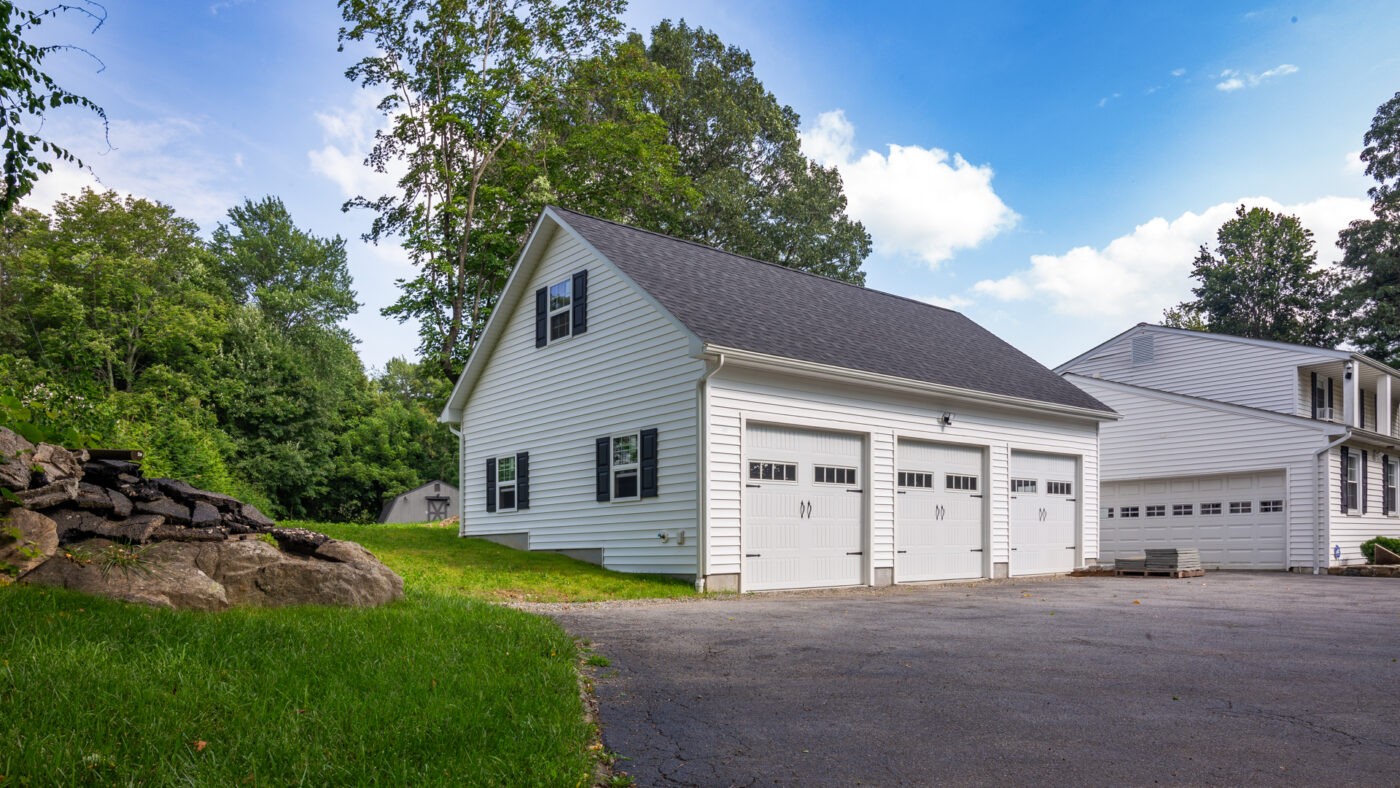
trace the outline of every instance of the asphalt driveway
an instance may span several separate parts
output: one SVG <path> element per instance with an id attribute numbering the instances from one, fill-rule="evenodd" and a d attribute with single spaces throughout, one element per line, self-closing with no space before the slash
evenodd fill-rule
<path id="1" fill-rule="evenodd" d="M 627 759 L 618 765 L 641 785 L 874 785 L 1080 783 L 1109 784 L 1396 783 L 1400 769 L 1400 580 L 1258 573 L 1215 573 L 1194 580 L 1079 578 L 769 595 L 687 602 L 566 606 L 551 613 L 573 634 L 589 640 L 612 664 L 599 670 L 596 685 L 605 746 Z"/>

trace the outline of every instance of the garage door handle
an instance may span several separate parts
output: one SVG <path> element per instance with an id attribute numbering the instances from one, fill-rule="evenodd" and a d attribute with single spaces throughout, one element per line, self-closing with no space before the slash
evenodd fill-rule
<path id="1" fill-rule="evenodd" d="M 1075 546 L 1069 546 L 1064 549 L 1073 550 L 1077 549 L 1077 547 Z"/>
<path id="2" fill-rule="evenodd" d="M 972 552 L 983 552 L 983 548 L 976 548 L 969 550 Z"/>
<path id="3" fill-rule="evenodd" d="M 746 558 L 751 557 L 761 557 L 761 554 L 745 553 L 747 554 L 744 554 Z"/>
<path id="4" fill-rule="evenodd" d="M 747 483 L 749 484 L 745 484 L 746 488 L 760 488 L 763 486 L 759 484 L 755 484 Z"/>
<path id="5" fill-rule="evenodd" d="M 969 497 L 974 498 L 983 498 L 983 494 L 974 494 L 969 496 Z"/>
<path id="6" fill-rule="evenodd" d="M 897 554 L 907 554 L 908 550 L 897 550 Z"/>
<path id="7" fill-rule="evenodd" d="M 847 489 L 846 492 L 859 493 L 863 493 L 863 489 Z"/>
<path id="8" fill-rule="evenodd" d="M 856 551 L 852 552 L 847 552 L 846 555 L 850 556 L 854 555 L 855 556 L 863 555 L 863 551 Z"/>

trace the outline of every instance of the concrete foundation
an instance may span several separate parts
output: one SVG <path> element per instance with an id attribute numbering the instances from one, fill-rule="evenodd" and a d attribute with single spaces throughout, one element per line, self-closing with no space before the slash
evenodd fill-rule
<path id="1" fill-rule="evenodd" d="M 884 568 L 876 568 L 873 570 L 872 585 L 876 587 L 890 586 L 894 583 L 893 568 L 886 567 Z"/>
<path id="2" fill-rule="evenodd" d="M 526 531 L 517 533 L 495 534 L 474 536 L 474 538 L 480 538 L 484 540 L 499 544 L 519 550 L 529 550 L 529 535 Z"/>
<path id="3" fill-rule="evenodd" d="M 560 554 L 578 560 L 601 566 L 603 565 L 603 548 L 578 548 L 574 549 L 559 549 L 544 551 L 540 552 L 550 552 Z"/>
<path id="4" fill-rule="evenodd" d="M 1005 562 L 998 562 L 993 564 L 992 569 L 992 579 L 1003 579 L 1009 577 L 1009 564 Z"/>
<path id="5" fill-rule="evenodd" d="M 713 574 L 703 577 L 703 592 L 725 592 L 736 593 L 740 590 L 739 582 L 740 574 L 735 573 Z"/>

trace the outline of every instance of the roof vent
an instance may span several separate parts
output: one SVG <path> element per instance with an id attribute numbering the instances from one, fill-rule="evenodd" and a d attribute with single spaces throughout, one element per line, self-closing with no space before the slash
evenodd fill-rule
<path id="1" fill-rule="evenodd" d="M 1154 337 L 1149 334 L 1140 334 L 1132 339 L 1132 363 L 1136 365 L 1149 364 L 1155 360 L 1155 352 Z"/>

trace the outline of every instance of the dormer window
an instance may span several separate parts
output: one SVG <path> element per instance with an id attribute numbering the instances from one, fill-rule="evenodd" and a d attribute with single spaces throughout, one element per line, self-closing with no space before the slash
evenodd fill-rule
<path id="1" fill-rule="evenodd" d="M 588 270 L 581 270 L 564 279 L 537 289 L 535 301 L 535 345 L 541 348 L 553 342 L 584 333 L 587 329 L 587 306 Z"/>

